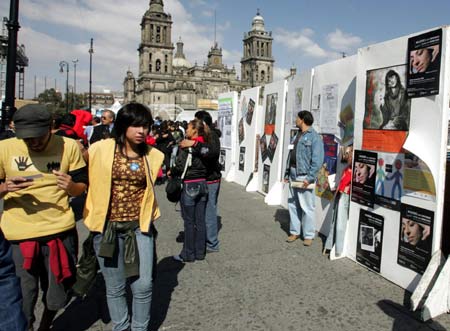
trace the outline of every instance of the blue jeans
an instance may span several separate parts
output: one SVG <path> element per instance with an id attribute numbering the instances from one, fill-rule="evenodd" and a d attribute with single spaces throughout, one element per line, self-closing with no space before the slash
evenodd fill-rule
<path id="1" fill-rule="evenodd" d="M 10 245 L 6 240 L 2 232 L 0 230 L 0 330 L 17 331 L 22 331 L 27 329 L 27 321 L 23 312 L 22 311 L 22 296 L 19 278 L 16 276 L 14 263 L 12 257 L 12 250 Z"/>
<path id="2" fill-rule="evenodd" d="M 205 217 L 206 227 L 206 247 L 211 250 L 219 250 L 218 230 L 217 207 L 218 198 L 220 187 L 220 181 L 218 182 L 210 183 L 207 185 L 208 189 L 208 197 L 206 207 Z"/>
<path id="3" fill-rule="evenodd" d="M 349 194 L 344 193 L 340 193 L 336 199 L 338 200 L 334 207 L 332 223 L 330 228 L 330 232 L 327 238 L 325 245 L 325 249 L 331 250 L 335 243 L 335 251 L 336 255 L 341 255 L 343 251 L 345 235 L 347 224 L 349 212 L 349 208 L 350 198 Z"/>
<path id="4" fill-rule="evenodd" d="M 302 230 L 304 239 L 313 239 L 315 236 L 315 222 L 314 218 L 315 204 L 315 194 L 313 189 L 306 189 L 289 187 L 288 206 L 290 217 L 290 234 L 295 235 L 300 235 Z M 303 181 L 306 176 L 296 176 L 295 172 L 295 168 L 290 168 L 290 180 Z"/>
<path id="5" fill-rule="evenodd" d="M 130 326 L 130 320 L 126 296 L 126 288 L 127 280 L 124 273 L 124 235 L 118 233 L 116 247 L 117 251 L 111 259 L 98 256 L 100 245 L 103 235 L 98 233 L 93 239 L 99 265 L 105 281 L 107 301 L 110 315 L 113 325 L 113 331 L 118 331 L 127 330 Z M 150 313 L 152 294 L 152 279 L 154 239 L 152 234 L 143 234 L 138 227 L 135 231 L 137 244 L 139 253 L 139 277 L 135 278 L 130 278 L 129 281 L 133 297 L 132 304 L 132 313 L 131 330 L 135 331 L 140 330 L 147 330 L 150 320 Z"/>
<path id="6" fill-rule="evenodd" d="M 208 188 L 205 180 L 200 181 L 184 183 L 180 202 L 182 210 L 182 215 L 184 222 L 184 242 L 182 251 L 180 255 L 186 261 L 202 260 L 205 256 L 206 244 L 206 235 L 205 212 L 206 202 L 208 194 Z"/>

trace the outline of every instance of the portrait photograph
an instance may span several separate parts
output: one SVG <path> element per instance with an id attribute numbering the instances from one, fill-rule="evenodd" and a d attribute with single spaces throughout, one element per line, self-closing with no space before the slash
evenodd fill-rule
<path id="1" fill-rule="evenodd" d="M 277 106 L 278 94 L 274 93 L 272 94 L 267 95 L 266 100 L 265 118 L 264 127 L 264 133 L 270 135 L 274 132 L 275 128 L 276 114 L 277 110 Z"/>
<path id="2" fill-rule="evenodd" d="M 245 152 L 246 148 L 242 146 L 240 147 L 239 160 L 239 165 L 238 167 L 240 171 L 244 171 L 245 167 Z"/>
<path id="3" fill-rule="evenodd" d="M 410 118 L 411 104 L 406 92 L 406 65 L 395 66 L 367 71 L 366 82 L 365 112 L 364 116 L 363 125 L 364 130 L 365 129 L 403 131 L 408 131 Z"/>
<path id="4" fill-rule="evenodd" d="M 268 155 L 271 162 L 272 162 L 275 154 L 278 142 L 278 138 L 274 131 L 274 133 L 271 136 L 270 141 L 269 139 Z"/>
<path id="5" fill-rule="evenodd" d="M 264 134 L 259 141 L 261 153 L 261 159 L 263 163 L 266 159 L 268 155 L 267 139 L 265 134 Z"/>
<path id="6" fill-rule="evenodd" d="M 254 100 L 250 98 L 248 104 L 246 116 L 246 123 L 249 125 L 251 125 L 254 111 L 255 107 L 255 102 Z"/>
<path id="7" fill-rule="evenodd" d="M 241 144 L 245 138 L 244 120 L 243 116 L 239 121 L 238 126 L 238 134 L 239 144 Z"/>
<path id="8" fill-rule="evenodd" d="M 442 33 L 442 29 L 428 32 L 408 39 L 408 52 L 409 60 L 408 64 L 407 81 L 406 87 L 408 96 L 412 98 L 434 95 L 439 93 L 439 88 L 441 61 Z"/>

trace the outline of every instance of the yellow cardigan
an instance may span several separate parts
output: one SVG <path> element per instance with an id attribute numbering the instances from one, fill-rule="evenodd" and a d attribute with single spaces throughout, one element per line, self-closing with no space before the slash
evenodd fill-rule
<path id="1" fill-rule="evenodd" d="M 89 188 L 84 210 L 84 220 L 85 224 L 90 231 L 99 232 L 103 232 L 109 206 L 111 191 L 112 168 L 114 156 L 114 152 L 116 144 L 114 139 L 106 139 L 95 143 L 89 149 Z M 157 177 L 158 172 L 164 160 L 164 154 L 154 148 L 150 147 L 144 160 L 147 185 L 141 205 L 139 222 L 141 231 L 145 233 L 149 232 L 151 222 L 156 220 L 160 215 L 160 211 L 155 197 L 153 184 Z"/>

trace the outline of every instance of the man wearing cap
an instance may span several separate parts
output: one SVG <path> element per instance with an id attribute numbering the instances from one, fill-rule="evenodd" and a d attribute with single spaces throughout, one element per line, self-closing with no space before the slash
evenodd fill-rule
<path id="1" fill-rule="evenodd" d="M 68 299 L 67 291 L 73 282 L 75 271 L 77 239 L 74 216 L 69 204 L 69 197 L 81 195 L 87 189 L 87 169 L 76 140 L 51 134 L 51 115 L 44 105 L 33 104 L 24 106 L 15 113 L 13 117 L 16 129 L 16 137 L 0 141 L 0 199 L 4 198 L 4 211 L 1 218 L 0 226 L 7 240 L 11 242 L 16 272 L 21 281 L 21 286 L 23 297 L 23 310 L 28 322 L 28 327 L 32 330 L 35 319 L 34 309 L 38 296 L 40 282 L 43 293 L 44 310 L 39 330 L 49 330 L 57 310 L 63 308 Z"/>

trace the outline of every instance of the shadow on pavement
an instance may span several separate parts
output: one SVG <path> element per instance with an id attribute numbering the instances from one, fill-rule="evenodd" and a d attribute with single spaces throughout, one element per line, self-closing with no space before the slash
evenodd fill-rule
<path id="1" fill-rule="evenodd" d="M 437 322 L 431 320 L 423 323 L 420 319 L 420 314 L 415 312 L 411 312 L 407 307 L 409 305 L 409 301 L 407 298 L 411 295 L 406 291 L 404 300 L 407 305 L 401 305 L 391 300 L 380 300 L 377 304 L 380 309 L 387 315 L 393 319 L 392 331 L 397 331 L 411 329 L 412 319 L 416 324 L 415 330 L 426 330 L 426 329 L 439 331 L 442 330 L 446 330 L 446 328 Z"/>
<path id="2" fill-rule="evenodd" d="M 76 298 L 67 306 L 62 314 L 55 319 L 52 330 L 57 331 L 78 331 L 87 330 L 95 323 L 99 320 L 106 324 L 109 323 L 110 319 L 106 300 L 106 296 L 104 280 L 102 274 L 98 273 L 94 284 L 85 298 Z"/>
<path id="3" fill-rule="evenodd" d="M 173 291 L 178 286 L 178 274 L 183 268 L 185 264 L 173 260 L 172 256 L 169 256 L 162 259 L 157 266 L 157 274 L 154 282 L 153 289 L 151 315 L 150 330 L 158 330 L 164 321 L 168 312 Z"/>
<path id="4" fill-rule="evenodd" d="M 290 220 L 289 211 L 286 209 L 277 209 L 274 216 L 274 220 L 280 224 L 280 228 L 288 235 L 290 235 Z"/>

